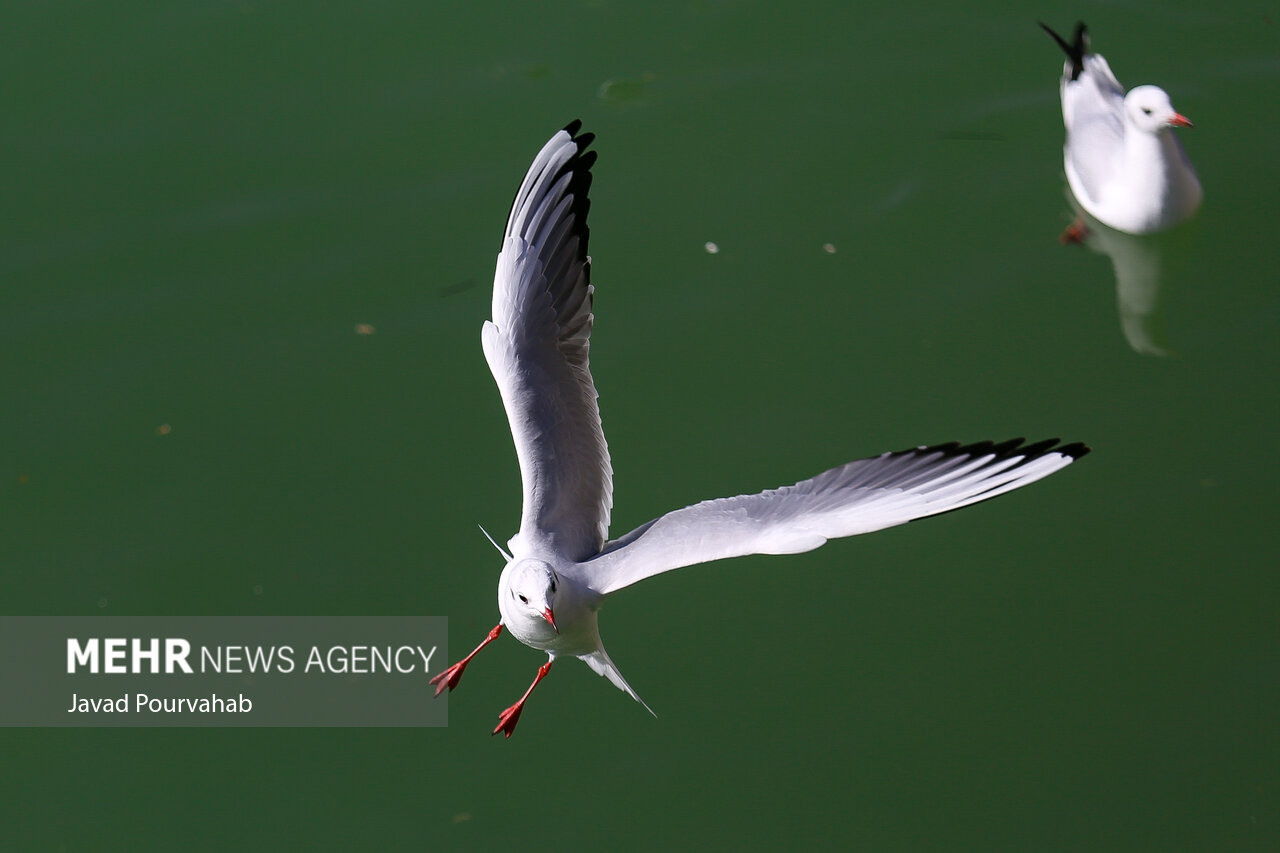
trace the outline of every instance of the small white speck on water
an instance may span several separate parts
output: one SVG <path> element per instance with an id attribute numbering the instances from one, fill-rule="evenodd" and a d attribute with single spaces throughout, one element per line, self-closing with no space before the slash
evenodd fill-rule
<path id="1" fill-rule="evenodd" d="M 823 249 L 826 253 L 830 254 L 834 254 L 836 252 L 836 248 L 833 243 L 827 243 L 823 244 Z"/>
<path id="2" fill-rule="evenodd" d="M 704 244 L 705 251 L 710 254 L 715 254 L 719 252 L 719 246 L 714 242 L 709 241 Z"/>

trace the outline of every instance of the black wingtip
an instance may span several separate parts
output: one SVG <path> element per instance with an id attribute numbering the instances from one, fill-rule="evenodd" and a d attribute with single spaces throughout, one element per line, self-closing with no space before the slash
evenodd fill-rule
<path id="1" fill-rule="evenodd" d="M 919 452 L 923 453 L 940 452 L 950 456 L 982 456 L 990 454 L 999 459 L 1014 457 L 1024 457 L 1026 462 L 1052 453 L 1070 457 L 1075 460 L 1089 453 L 1091 448 L 1081 442 L 1060 445 L 1060 439 L 1054 438 L 1039 441 L 1032 444 L 1026 444 L 1024 438 L 1016 438 L 997 443 L 989 440 L 962 445 L 958 442 L 950 442 L 902 452 L 906 453 Z"/>
<path id="2" fill-rule="evenodd" d="M 1045 23 L 1040 21 L 1039 26 L 1047 32 L 1061 48 L 1071 61 L 1072 65 L 1071 81 L 1077 80 L 1083 71 L 1083 61 L 1088 49 L 1087 27 L 1083 21 L 1077 22 L 1073 35 L 1073 39 L 1070 44 Z"/>
<path id="3" fill-rule="evenodd" d="M 595 134 L 590 132 L 580 133 L 583 122 L 579 119 L 575 119 L 563 128 L 563 131 L 569 134 L 569 135 L 577 145 L 580 152 L 589 146 L 595 140 Z"/>
<path id="4" fill-rule="evenodd" d="M 1092 448 L 1082 442 L 1076 442 L 1056 448 L 1056 452 L 1071 456 L 1074 459 L 1078 459 L 1091 452 Z"/>
<path id="5" fill-rule="evenodd" d="M 561 129 L 566 132 L 577 146 L 579 153 L 584 161 L 580 166 L 589 169 L 594 162 L 595 152 L 583 155 L 583 151 L 591 145 L 595 138 L 595 134 L 590 132 L 581 132 L 582 123 L 581 119 L 575 119 Z"/>
<path id="6" fill-rule="evenodd" d="M 589 192 L 592 182 L 591 168 L 596 162 L 597 152 L 585 150 L 594 139 L 594 133 L 580 133 L 582 124 L 581 119 L 575 119 L 553 135 L 547 144 L 557 143 L 561 132 L 568 134 L 577 149 L 565 159 L 556 171 L 548 188 L 561 178 L 568 175 L 569 182 L 558 191 L 572 199 L 568 217 L 571 221 L 570 232 L 578 238 L 576 258 L 583 262 L 589 283 L 590 269 L 588 249 L 589 231 L 586 220 L 590 207 Z M 521 199 L 519 187 L 514 196 L 510 210 L 514 211 L 516 205 Z M 510 213 L 507 226 L 510 227 Z"/>
<path id="7" fill-rule="evenodd" d="M 589 191 L 593 180 L 592 168 L 598 157 L 596 150 L 585 150 L 595 139 L 594 133 L 581 133 L 582 121 L 576 118 L 562 129 L 568 133 L 578 149 L 560 168 L 558 175 L 570 174 L 570 181 L 565 193 L 572 198 L 573 231 L 579 239 L 577 255 L 584 265 L 588 281 L 590 277 L 588 213 L 590 209 Z"/>
<path id="8" fill-rule="evenodd" d="M 954 442 L 918 448 L 887 455 L 919 458 L 933 454 L 940 454 L 945 458 L 959 458 L 969 462 L 979 459 L 984 459 L 974 470 L 983 471 L 1016 472 L 1034 462 L 1047 456 L 1069 457 L 1069 462 L 1073 462 L 1090 452 L 1090 448 L 1081 442 L 1060 445 L 1057 438 L 1043 440 L 1027 445 L 1022 437 L 997 443 L 989 440 L 964 445 Z M 989 489 L 987 493 L 960 505 L 932 514 L 919 516 L 911 521 L 948 514 L 978 501 L 985 500 L 1002 492 Z M 1007 485 L 1006 481 L 996 485 Z M 1036 479 L 1045 475 L 1041 472 Z"/>

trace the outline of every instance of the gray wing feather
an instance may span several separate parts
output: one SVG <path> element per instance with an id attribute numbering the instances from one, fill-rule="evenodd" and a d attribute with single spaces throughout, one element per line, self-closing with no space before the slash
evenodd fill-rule
<path id="1" fill-rule="evenodd" d="M 965 446 L 953 444 L 919 448 L 851 462 L 794 485 L 749 495 L 706 501 L 667 514 L 610 543 L 602 554 L 582 566 L 589 583 L 602 594 L 611 593 L 645 578 L 677 568 L 741 555 L 799 553 L 817 548 L 830 539 L 870 532 L 978 503 L 1048 476 L 1088 452 L 1083 444 L 1059 445 L 1056 439 L 1026 446 L 1019 439 L 999 444 L 987 442 Z"/>
<path id="2" fill-rule="evenodd" d="M 1100 188 L 1105 185 L 1120 166 L 1124 135 L 1124 92 L 1102 55 L 1088 54 L 1083 59 L 1085 71 L 1076 81 L 1069 81 L 1064 73 L 1062 85 L 1062 101 L 1067 140 L 1064 150 L 1065 167 L 1083 192 L 1094 202 L 1100 200 Z"/>
<path id="3" fill-rule="evenodd" d="M 606 538 L 612 501 L 612 470 L 600 420 L 596 392 L 589 368 L 589 340 L 593 322 L 587 218 L 594 152 L 585 151 L 593 136 L 578 133 L 577 121 L 554 136 L 537 155 L 515 196 L 496 266 L 491 321 L 484 323 L 481 343 L 503 400 L 516 448 L 523 482 L 523 508 L 519 533 L 508 542 L 513 555 L 520 558 L 548 548 L 579 561 L 597 553 Z"/>

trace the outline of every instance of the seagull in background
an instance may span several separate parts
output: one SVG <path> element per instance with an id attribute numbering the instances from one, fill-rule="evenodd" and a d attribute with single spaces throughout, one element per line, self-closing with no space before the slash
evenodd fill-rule
<path id="1" fill-rule="evenodd" d="M 1042 21 L 1040 25 L 1067 54 L 1060 87 L 1066 138 L 1063 158 L 1068 183 L 1079 204 L 1095 219 L 1121 232 L 1145 234 L 1168 229 L 1190 218 L 1198 208 L 1203 196 L 1199 179 L 1173 128 L 1193 126 L 1191 121 L 1174 109 L 1167 93 L 1154 85 L 1137 86 L 1126 95 L 1103 56 L 1090 52 L 1086 24 L 1078 22 L 1070 44 Z M 1063 236 L 1063 242 L 1080 242 L 1084 224 L 1078 219 Z"/>
<path id="2" fill-rule="evenodd" d="M 523 506 L 519 530 L 500 551 L 507 561 L 497 584 L 500 621 L 471 653 L 431 679 L 438 695 L 456 687 L 472 658 L 507 629 L 521 642 L 549 655 L 523 697 L 501 713 L 495 731 L 511 737 L 528 698 L 560 656 L 576 657 L 653 712 L 626 681 L 601 643 L 597 614 L 606 599 L 634 583 L 674 569 L 748 554 L 793 554 L 816 549 L 830 539 L 874 531 L 980 502 L 1044 478 L 1089 452 L 1082 443 L 1061 445 L 1054 439 L 1026 445 L 1022 440 L 922 447 L 854 461 L 792 485 L 748 495 L 704 501 L 651 520 L 616 540 L 607 539 L 614 483 L 588 358 L 593 319 L 587 217 L 595 152 L 586 150 L 594 138 L 575 121 L 554 135 L 536 156 L 513 201 L 496 266 L 491 319 L 482 326 L 483 350 L 505 406 L 522 476 Z"/>

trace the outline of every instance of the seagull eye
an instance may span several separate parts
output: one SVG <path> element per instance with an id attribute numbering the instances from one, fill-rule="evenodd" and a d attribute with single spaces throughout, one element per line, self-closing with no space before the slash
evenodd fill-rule
<path id="1" fill-rule="evenodd" d="M 528 600 L 526 596 L 522 594 L 518 595 L 519 600 L 524 604 L 528 605 Z"/>
<path id="2" fill-rule="evenodd" d="M 554 580 L 553 580 L 550 585 L 550 591 L 553 593 L 557 592 L 556 591 L 556 585 Z"/>
<path id="3" fill-rule="evenodd" d="M 1148 116 L 1152 115 L 1152 110 L 1149 108 L 1143 107 L 1142 110 L 1143 113 Z"/>

